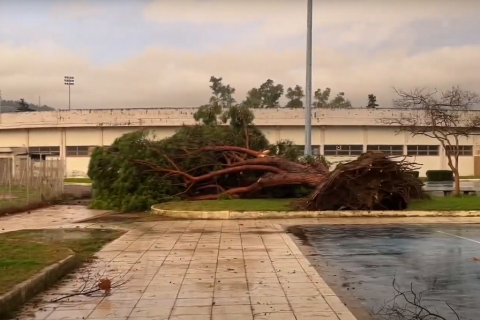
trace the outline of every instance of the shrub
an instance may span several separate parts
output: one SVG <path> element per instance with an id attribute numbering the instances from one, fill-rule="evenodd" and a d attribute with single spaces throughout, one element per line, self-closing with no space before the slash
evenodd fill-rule
<path id="1" fill-rule="evenodd" d="M 427 170 L 426 174 L 428 181 L 433 181 L 431 182 L 440 181 L 454 181 L 454 176 L 453 171 L 449 170 Z"/>
<path id="2" fill-rule="evenodd" d="M 411 174 L 412 174 L 414 178 L 419 178 L 419 171 L 412 171 Z"/>

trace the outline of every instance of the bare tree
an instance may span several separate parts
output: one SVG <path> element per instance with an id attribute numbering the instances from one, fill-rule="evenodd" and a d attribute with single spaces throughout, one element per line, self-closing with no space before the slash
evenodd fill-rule
<path id="1" fill-rule="evenodd" d="M 439 92 L 436 90 L 416 89 L 409 92 L 394 89 L 398 96 L 394 101 L 394 106 L 402 110 L 396 118 L 385 118 L 380 120 L 384 124 L 398 127 L 400 132 L 405 132 L 409 133 L 413 136 L 425 136 L 438 140 L 445 151 L 448 165 L 453 172 L 455 181 L 454 194 L 458 195 L 460 191 L 459 158 L 460 152 L 460 137 L 466 137 L 467 138 L 479 132 L 480 120 L 479 113 L 473 111 L 474 107 L 480 103 L 480 99 L 476 93 L 462 90 L 458 87 L 453 87 L 452 89 L 444 92 Z"/>

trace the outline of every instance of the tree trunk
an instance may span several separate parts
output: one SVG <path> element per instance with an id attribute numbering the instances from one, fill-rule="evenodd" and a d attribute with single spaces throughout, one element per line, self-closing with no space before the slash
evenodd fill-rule
<path id="1" fill-rule="evenodd" d="M 324 180 L 324 176 L 320 174 L 300 173 L 283 173 L 281 174 L 269 173 L 250 185 L 245 187 L 239 187 L 230 189 L 218 194 L 211 194 L 192 197 L 188 200 L 215 200 L 225 195 L 236 196 L 247 193 L 256 192 L 264 188 L 280 186 L 303 185 L 308 186 L 313 188 L 320 184 Z"/>
<path id="2" fill-rule="evenodd" d="M 460 195 L 460 178 L 457 172 L 453 173 L 455 174 L 454 181 L 455 179 L 454 184 L 454 190 L 453 194 L 457 196 Z"/>
<path id="3" fill-rule="evenodd" d="M 459 196 L 460 194 L 460 181 L 458 157 L 458 150 L 457 153 L 454 158 L 454 192 L 455 196 Z"/>

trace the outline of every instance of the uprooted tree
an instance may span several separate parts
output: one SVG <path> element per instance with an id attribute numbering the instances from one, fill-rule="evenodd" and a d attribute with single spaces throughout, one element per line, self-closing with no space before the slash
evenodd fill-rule
<path id="1" fill-rule="evenodd" d="M 455 87 L 450 90 L 442 92 L 435 90 L 416 89 L 409 92 L 394 89 L 399 97 L 394 100 L 394 106 L 402 110 L 395 118 L 387 118 L 381 119 L 381 123 L 398 127 L 398 132 L 406 132 L 413 136 L 424 136 L 435 139 L 440 143 L 446 155 L 448 167 L 454 172 L 454 194 L 458 195 L 460 191 L 459 156 L 461 151 L 462 139 L 468 138 L 479 133 L 480 117 L 473 109 L 480 104 L 480 99 L 476 93 L 462 90 L 458 87 Z"/>
<path id="2" fill-rule="evenodd" d="M 178 198 L 195 200 L 228 197 L 295 197 L 302 196 L 317 185 L 328 168 L 322 157 L 310 157 L 298 159 L 297 148 L 291 142 L 283 141 L 272 145 L 253 123 L 254 115 L 245 103 L 236 104 L 232 96 L 234 89 L 222 83 L 222 78 L 211 77 L 212 96 L 208 104 L 201 106 L 193 117 L 201 124 L 190 126 L 184 126 L 172 136 L 158 141 L 150 132 L 142 131 L 130 133 L 119 138 L 109 147 L 97 148 L 92 155 L 88 173 L 93 182 L 94 198 L 91 206 L 127 211 L 148 209 L 153 204 Z M 306 191 L 300 187 L 307 187 Z"/>
<path id="3" fill-rule="evenodd" d="M 387 156 L 380 152 L 370 152 L 359 156 L 356 160 L 343 164 L 339 164 L 333 171 L 328 173 L 310 196 L 297 202 L 297 208 L 304 210 L 401 210 L 406 209 L 409 202 L 414 199 L 421 199 L 427 197 L 422 189 L 423 183 L 413 174 L 418 169 L 418 165 L 410 162 L 403 158 Z"/>
<path id="4" fill-rule="evenodd" d="M 250 148 L 245 148 L 246 140 L 242 135 L 236 135 L 230 126 L 195 125 L 182 127 L 176 134 L 171 137 L 158 141 L 150 137 L 148 132 L 136 132 L 127 134 L 119 138 L 109 147 L 97 148 L 92 155 L 89 170 L 89 175 L 93 181 L 94 194 L 93 207 L 108 208 L 126 211 L 135 210 L 143 210 L 156 203 L 167 201 L 177 198 L 194 200 L 217 199 L 223 197 L 260 197 L 265 188 L 284 186 L 306 186 L 312 188 L 319 184 L 324 174 L 328 170 L 325 165 L 295 162 L 281 156 L 269 156 L 269 143 L 256 128 L 247 128 Z M 293 197 L 292 193 L 285 196 Z"/>
<path id="5" fill-rule="evenodd" d="M 200 124 L 182 127 L 170 137 L 158 141 L 150 131 L 140 131 L 127 134 L 117 139 L 111 146 L 98 148 L 92 154 L 88 175 L 92 180 L 94 197 L 91 207 L 124 211 L 146 210 L 153 204 L 177 199 L 196 200 L 208 200 L 230 198 L 297 198 L 306 196 L 313 192 L 311 197 L 300 206 L 305 210 L 382 209 L 403 209 L 411 198 L 420 197 L 421 182 L 413 176 L 411 167 L 405 162 L 395 161 L 381 154 L 368 153 L 352 163 L 339 166 L 330 173 L 328 164 L 323 157 L 299 157 L 298 149 L 291 141 L 280 141 L 272 145 L 253 123 L 254 117 L 247 100 L 237 104 L 232 96 L 234 89 L 222 83 L 222 78 L 211 77 L 212 96 L 209 103 L 200 107 L 194 117 Z"/>

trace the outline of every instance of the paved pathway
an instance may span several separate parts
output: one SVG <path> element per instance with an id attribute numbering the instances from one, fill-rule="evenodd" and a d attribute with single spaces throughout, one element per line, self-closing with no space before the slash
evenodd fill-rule
<path id="1" fill-rule="evenodd" d="M 133 320 L 299 320 L 355 320 L 355 318 L 320 277 L 292 240 L 283 230 L 282 225 L 310 223 L 365 223 L 412 222 L 412 218 L 406 219 L 369 219 L 256 220 L 238 221 L 165 221 L 143 223 L 107 246 L 97 254 L 99 259 L 91 268 L 95 271 L 107 270 L 107 274 L 121 274 L 131 279 L 127 284 L 115 290 L 108 297 L 89 297 L 77 296 L 57 304 L 47 303 L 53 298 L 70 292 L 81 284 L 82 271 L 40 297 L 45 302 L 36 302 L 34 306 L 25 308 L 17 319 L 58 320 L 90 319 Z M 27 228 L 58 227 L 62 225 L 71 227 L 72 215 L 57 208 L 61 212 L 42 220 L 39 216 L 44 209 L 28 215 L 22 215 L 0 220 L 1 224 L 11 229 Z M 435 222 L 479 222 L 474 218 L 435 218 Z M 85 209 L 84 217 L 99 214 Z M 418 218 L 417 223 L 428 222 L 434 219 Z"/>
<path id="2" fill-rule="evenodd" d="M 24 311 L 20 319 L 66 320 L 77 319 L 104 319 L 207 320 L 319 320 L 355 320 L 355 318 L 324 282 L 279 224 L 261 221 L 166 221 L 144 224 L 108 245 L 97 255 L 100 260 L 108 262 L 108 269 L 120 271 L 132 280 L 107 297 L 75 297 L 69 301 L 57 304 L 46 304 Z M 47 301 L 60 294 L 68 293 L 78 283 L 71 279 L 42 297 Z"/>
<path id="3" fill-rule="evenodd" d="M 3 232 L 26 229 L 33 229 L 61 227 L 69 223 L 71 223 L 103 214 L 107 212 L 106 210 L 92 210 L 88 209 L 84 206 L 74 205 L 69 206 L 61 205 L 41 209 L 33 210 L 28 212 L 0 217 L 0 233 Z"/>

